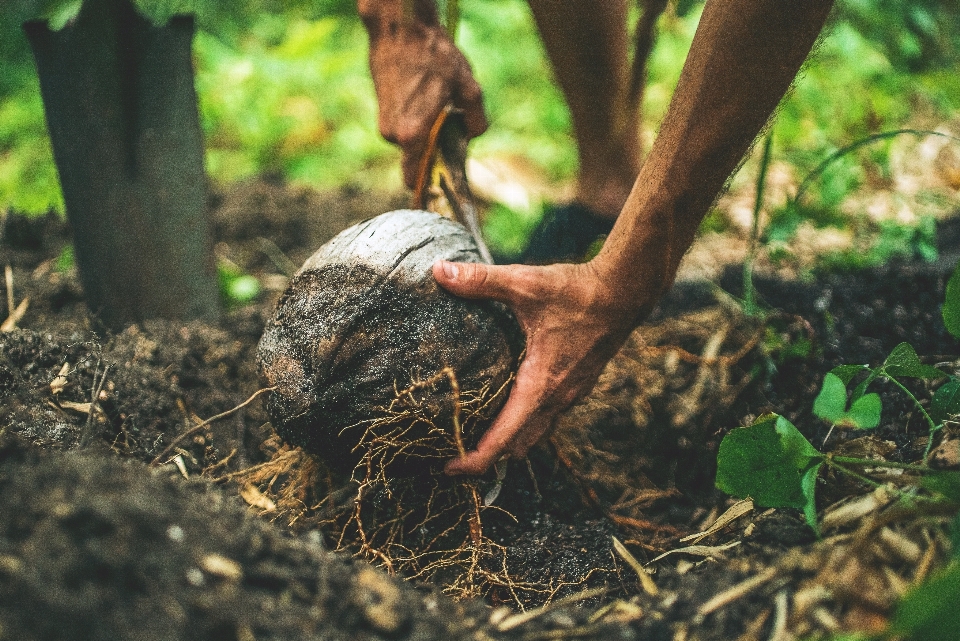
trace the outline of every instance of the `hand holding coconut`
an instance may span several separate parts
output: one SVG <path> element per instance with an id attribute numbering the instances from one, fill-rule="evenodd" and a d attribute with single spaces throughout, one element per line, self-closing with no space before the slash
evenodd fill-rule
<path id="1" fill-rule="evenodd" d="M 521 364 L 509 399 L 474 451 L 447 463 L 446 472 L 452 474 L 480 474 L 503 455 L 522 458 L 531 447 L 550 430 L 559 414 L 590 391 L 607 362 L 650 308 L 649 304 L 638 304 L 635 298 L 624 299 L 616 283 L 607 282 L 596 272 L 594 264 L 561 264 L 542 267 L 522 266 L 500 266 L 442 261 L 434 264 L 433 273 L 439 284 L 450 292 L 466 298 L 496 300 L 510 306 L 526 335 L 526 356 Z M 652 304 L 657 298 L 652 291 L 647 298 Z"/>
<path id="2" fill-rule="evenodd" d="M 520 266 L 495 267 L 437 262 L 432 270 L 439 284 L 451 292 L 468 298 L 500 300 L 512 308 L 526 335 L 526 355 L 506 404 L 475 450 L 447 464 L 449 474 L 481 473 L 503 455 L 520 456 L 551 428 L 560 412 L 591 389 L 604 365 L 672 283 L 683 254 L 687 250 L 702 219 L 786 91 L 814 43 L 832 6 L 832 0 L 709 0 L 706 6 L 675 94 L 656 141 L 615 226 L 597 257 L 584 265 Z"/>
<path id="3" fill-rule="evenodd" d="M 309 260 L 281 299 L 260 345 L 260 366 L 274 391 L 268 406 L 278 431 L 286 438 L 324 456 L 332 467 L 418 474 L 431 468 L 431 461 L 447 461 L 448 474 L 482 473 L 503 455 L 521 456 L 552 427 L 558 414 L 591 389 L 604 366 L 673 281 L 681 258 L 704 216 L 780 100 L 812 47 L 832 5 L 832 0 L 709 0 L 660 133 L 602 250 L 589 264 L 536 266 L 486 266 L 465 230 L 428 218 L 426 212 L 393 212 L 345 231 Z M 486 129 L 479 90 L 464 60 L 437 24 L 435 7 L 427 0 L 413 0 L 414 25 L 405 21 L 399 1 L 360 0 L 361 14 L 371 34 L 371 61 L 380 102 L 383 134 L 404 146 L 404 177 L 412 184 L 430 125 L 449 101 L 464 109 L 468 136 Z M 499 303 L 510 306 L 526 340 L 525 356 L 514 381 L 510 372 L 520 351 L 515 322 Z M 500 413 L 493 419 L 512 380 L 514 385 Z M 438 284 L 462 299 L 456 299 L 436 289 Z"/>

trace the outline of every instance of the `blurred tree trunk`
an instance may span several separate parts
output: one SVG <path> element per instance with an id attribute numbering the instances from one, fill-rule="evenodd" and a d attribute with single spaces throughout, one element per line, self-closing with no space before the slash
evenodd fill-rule
<path id="1" fill-rule="evenodd" d="M 23 25 L 36 61 L 49 130 L 68 215 L 74 233 L 76 258 L 89 308 L 107 328 L 116 329 L 150 318 L 214 319 L 220 310 L 205 207 L 206 183 L 191 54 L 194 26 L 192 17 L 177 17 L 159 28 L 137 13 L 129 0 L 86 0 L 75 22 L 54 33 L 45 22 L 30 22 Z"/>

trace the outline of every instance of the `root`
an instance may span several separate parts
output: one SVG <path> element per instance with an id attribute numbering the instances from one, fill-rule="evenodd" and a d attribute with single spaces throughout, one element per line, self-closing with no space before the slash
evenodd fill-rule
<path id="1" fill-rule="evenodd" d="M 715 307 L 637 329 L 606 369 L 591 395 L 561 419 L 551 439 L 559 461 L 570 471 L 580 487 L 585 501 L 619 526 L 628 535 L 661 547 L 681 534 L 681 529 L 657 522 L 651 515 L 659 505 L 682 496 L 684 489 L 698 480 L 689 475 L 698 469 L 709 468 L 709 463 L 694 462 L 695 457 L 710 455 L 709 441 L 716 437 L 712 419 L 731 406 L 751 379 L 750 365 L 763 357 L 760 344 L 767 327 L 732 310 Z"/>
<path id="2" fill-rule="evenodd" d="M 348 477 L 337 477 L 321 460 L 274 437 L 263 446 L 270 460 L 214 479 L 253 486 L 276 507 L 261 513 L 296 530 L 319 530 L 332 548 L 349 552 L 401 577 L 440 585 L 445 593 L 458 598 L 482 597 L 523 610 L 530 603 L 549 603 L 561 590 L 582 589 L 606 576 L 608 583 L 619 584 L 617 569 L 593 568 L 581 576 L 546 578 L 539 582 L 524 581 L 518 568 L 511 568 L 507 548 L 490 539 L 483 525 L 487 510 L 500 508 L 484 505 L 483 492 L 475 480 L 443 475 L 441 465 L 474 447 L 513 380 L 496 388 L 462 389 L 453 368 L 446 367 L 428 377 L 411 376 L 407 386 L 397 386 L 390 404 L 373 412 L 376 418 L 346 429 L 356 433 L 358 463 Z M 650 515 L 657 507 L 681 496 L 684 492 L 662 468 L 664 460 L 677 460 L 677 443 L 685 439 L 700 448 L 712 432 L 711 418 L 733 402 L 750 377 L 737 371 L 757 357 L 764 327 L 718 307 L 637 331 L 604 373 L 593 394 L 563 418 L 551 439 L 559 462 L 571 473 L 587 502 L 617 525 L 634 544 L 653 553 L 686 533 Z"/>
<path id="3" fill-rule="evenodd" d="M 508 585 L 519 591 L 506 570 L 504 549 L 483 535 L 483 514 L 486 508 L 474 480 L 446 477 L 439 466 L 445 460 L 464 455 L 468 447 L 474 447 L 501 396 L 506 394 L 512 379 L 496 389 L 462 390 L 453 369 L 447 366 L 434 375 L 397 389 L 393 401 L 379 412 L 379 419 L 347 429 L 364 429 L 355 450 L 363 455 L 348 479 L 337 480 L 320 459 L 275 437 L 263 445 L 270 460 L 240 471 L 221 475 L 213 481 L 235 481 L 242 487 L 251 485 L 272 501 L 276 508 L 264 514 L 297 530 L 320 530 L 335 549 L 348 551 L 404 578 L 441 584 L 445 592 L 459 598 L 482 596 L 496 586 Z M 428 401 L 440 385 L 449 386 L 449 403 L 440 408 Z M 393 473 L 397 469 L 407 471 L 418 466 L 417 475 L 406 476 Z"/>

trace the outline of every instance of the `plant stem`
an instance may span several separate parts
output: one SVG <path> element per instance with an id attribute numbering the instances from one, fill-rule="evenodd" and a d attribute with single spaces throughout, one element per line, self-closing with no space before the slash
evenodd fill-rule
<path id="1" fill-rule="evenodd" d="M 934 433 L 942 426 L 936 424 L 916 397 L 901 383 L 893 377 L 886 376 L 891 381 L 913 400 L 929 424 L 928 440 L 923 459 L 925 465 L 932 447 Z"/>
<path id="2" fill-rule="evenodd" d="M 850 457 L 826 455 L 825 460 L 838 463 L 897 469 L 909 470 L 923 473 L 932 471 L 929 467 L 917 465 L 878 460 L 864 459 L 856 457 Z"/>
<path id="3" fill-rule="evenodd" d="M 767 171 L 769 166 L 773 135 L 772 129 L 765 139 L 756 186 L 756 194 L 752 218 L 749 249 L 744 263 L 743 274 L 744 302 L 744 310 L 747 316 L 754 316 L 758 312 L 755 300 L 755 292 L 753 284 L 753 264 L 755 260 L 759 242 L 760 224 L 760 215 L 763 203 Z"/>
<path id="4" fill-rule="evenodd" d="M 850 144 L 829 155 L 801 181 L 796 194 L 793 198 L 792 203 L 799 203 L 802 197 L 810 186 L 825 170 L 831 164 L 848 153 L 879 140 L 887 139 L 906 134 L 917 136 L 940 136 L 960 143 L 960 138 L 943 132 L 928 130 L 901 129 L 892 131 L 882 132 L 865 137 Z"/>
<path id="5" fill-rule="evenodd" d="M 828 465 L 830 467 L 857 479 L 873 487 L 881 487 L 883 484 L 868 477 L 852 470 L 837 463 L 826 457 L 825 461 Z"/>

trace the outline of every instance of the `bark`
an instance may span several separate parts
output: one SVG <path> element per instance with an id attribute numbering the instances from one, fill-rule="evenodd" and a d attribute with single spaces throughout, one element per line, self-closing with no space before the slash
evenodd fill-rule
<path id="1" fill-rule="evenodd" d="M 194 28 L 192 17 L 181 16 L 158 28 L 137 12 L 128 0 L 87 0 L 75 22 L 54 33 L 45 22 L 30 22 L 24 25 L 36 62 L 53 150 L 69 219 L 74 232 L 76 258 L 90 311 L 108 328 L 115 329 L 150 318 L 213 319 L 220 311 L 205 209 L 206 183 L 203 165 L 203 145 L 194 86 L 191 47 Z"/>

